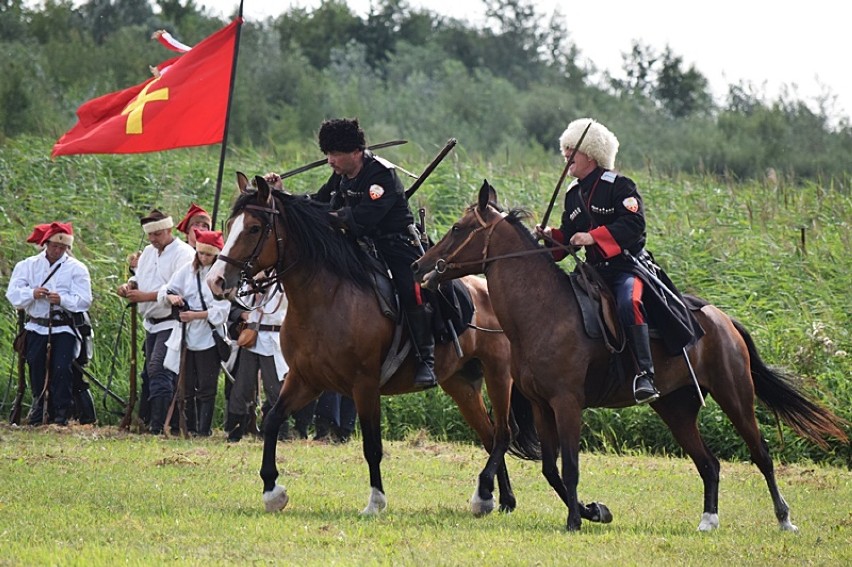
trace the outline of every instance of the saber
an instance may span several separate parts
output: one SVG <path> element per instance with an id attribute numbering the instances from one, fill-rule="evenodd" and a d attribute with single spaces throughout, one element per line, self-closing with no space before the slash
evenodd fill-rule
<path id="1" fill-rule="evenodd" d="M 657 288 L 664 292 L 664 294 L 678 303 L 680 307 L 687 311 L 688 309 L 676 294 L 667 287 L 654 273 L 639 262 L 633 255 L 624 250 L 623 256 L 630 258 L 634 266 L 650 281 L 655 284 Z M 707 406 L 698 381 L 686 351 L 686 347 L 682 347 L 682 352 L 701 403 L 702 407 Z"/>

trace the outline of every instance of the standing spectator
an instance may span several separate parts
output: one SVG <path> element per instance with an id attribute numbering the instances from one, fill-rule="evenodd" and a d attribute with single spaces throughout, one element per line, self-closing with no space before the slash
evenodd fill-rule
<path id="1" fill-rule="evenodd" d="M 246 325 L 238 340 L 240 347 L 238 364 L 228 402 L 227 420 L 225 427 L 229 442 L 238 442 L 247 431 L 251 415 L 251 409 L 257 395 L 259 372 L 265 397 L 264 414 L 273 406 L 278 397 L 284 377 L 289 369 L 281 351 L 280 330 L 286 314 L 287 306 L 286 296 L 278 286 L 273 286 L 264 294 L 255 294 L 253 298 L 253 310 L 247 312 Z"/>
<path id="2" fill-rule="evenodd" d="M 229 301 L 215 299 L 205 280 L 206 276 L 224 246 L 222 232 L 193 229 L 195 233 L 196 251 L 194 260 L 180 268 L 158 292 L 158 300 L 162 305 L 177 308 L 179 320 L 183 325 L 172 333 L 166 344 L 168 350 L 164 362 L 165 367 L 177 374 L 184 365 L 183 397 L 185 404 L 187 428 L 191 434 L 210 437 L 220 368 L 220 361 L 212 333 L 216 332 L 225 337 L 224 326 L 227 320 L 230 307 Z M 187 333 L 184 339 L 182 329 Z M 184 342 L 186 349 L 182 352 Z"/>
<path id="3" fill-rule="evenodd" d="M 307 406 L 313 410 L 313 416 L 315 432 L 314 441 L 331 441 L 337 443 L 344 443 L 348 442 L 354 430 L 356 413 L 354 401 L 349 397 L 336 392 L 326 391 L 318 399 Z"/>
<path id="4" fill-rule="evenodd" d="M 177 270 L 193 260 L 194 249 L 184 242 L 175 238 L 172 231 L 174 224 L 172 218 L 155 209 L 140 221 L 149 242 L 138 259 L 135 275 L 126 283 L 118 287 L 117 294 L 137 304 L 146 333 L 144 349 L 145 359 L 142 375 L 142 392 L 140 404 L 140 416 L 148 425 L 150 433 L 161 434 L 169 404 L 174 393 L 175 373 L 165 367 L 166 342 L 178 323 L 172 315 L 170 307 L 159 302 L 157 295 L 160 288 L 167 283 Z"/>
<path id="5" fill-rule="evenodd" d="M 29 420 L 30 425 L 39 425 L 46 420 L 58 425 L 66 426 L 73 408 L 73 385 L 72 362 L 79 355 L 81 346 L 74 329 L 74 316 L 88 310 L 92 302 L 90 275 L 86 266 L 70 255 L 74 237 L 71 223 L 54 222 L 49 225 L 38 225 L 32 235 L 44 249 L 39 253 L 16 264 L 5 296 L 15 308 L 25 310 L 27 314 L 25 355 L 30 373 L 30 383 L 33 400 Z"/>
<path id="6" fill-rule="evenodd" d="M 208 212 L 193 202 L 184 217 L 176 227 L 178 231 L 185 234 L 187 243 L 195 249 L 196 241 L 195 229 L 206 231 L 211 230 L 211 226 L 212 220 Z"/>

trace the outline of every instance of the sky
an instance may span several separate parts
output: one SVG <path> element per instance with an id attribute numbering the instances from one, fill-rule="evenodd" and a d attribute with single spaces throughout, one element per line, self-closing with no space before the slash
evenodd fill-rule
<path id="1" fill-rule="evenodd" d="M 833 119 L 852 116 L 852 76 L 849 59 L 852 55 L 847 18 L 839 13 L 837 0 L 812 0 L 805 2 L 754 0 L 715 0 L 711 2 L 687 2 L 675 0 L 600 0 L 585 2 L 565 0 L 533 0 L 537 12 L 549 19 L 558 6 L 572 41 L 578 48 L 582 57 L 615 76 L 621 76 L 622 58 L 635 39 L 659 52 L 668 45 L 674 54 L 683 58 L 684 70 L 692 65 L 707 78 L 716 101 L 722 104 L 730 84 L 748 83 L 774 101 L 783 88 L 795 99 L 805 101 L 816 111 L 818 97 L 836 97 L 828 112 Z M 425 7 L 434 12 L 478 24 L 484 22 L 484 3 L 480 0 L 407 0 L 412 7 Z M 315 8 L 321 0 L 244 0 L 244 17 L 249 20 L 259 20 L 285 12 L 291 7 Z M 227 15 L 236 9 L 240 0 L 196 0 L 196 5 L 205 6 L 215 13 Z M 370 0 L 347 0 L 356 15 L 367 15 L 370 5 Z"/>

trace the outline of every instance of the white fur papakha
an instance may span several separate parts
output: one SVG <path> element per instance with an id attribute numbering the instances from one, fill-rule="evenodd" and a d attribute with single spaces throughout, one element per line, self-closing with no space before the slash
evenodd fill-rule
<path id="1" fill-rule="evenodd" d="M 578 150 L 596 161 L 598 165 L 606 169 L 613 169 L 615 165 L 615 160 L 619 147 L 619 142 L 615 135 L 604 126 L 590 118 L 583 118 L 572 121 L 568 126 L 559 139 L 561 149 L 563 153 L 567 147 L 575 148 L 586 127 L 592 122 L 591 126 Z"/>

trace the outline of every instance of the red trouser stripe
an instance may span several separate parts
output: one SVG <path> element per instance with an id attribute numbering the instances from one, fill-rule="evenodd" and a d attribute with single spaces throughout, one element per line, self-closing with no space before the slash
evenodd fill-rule
<path id="1" fill-rule="evenodd" d="M 646 324 L 642 313 L 641 305 L 642 307 L 643 282 L 640 278 L 636 277 L 634 281 L 631 300 L 633 307 L 634 317 L 636 325 Z"/>
<path id="2" fill-rule="evenodd" d="M 414 287 L 415 296 L 416 304 L 418 305 L 422 305 L 423 303 L 421 291 L 421 287 L 419 283 L 415 282 Z"/>

